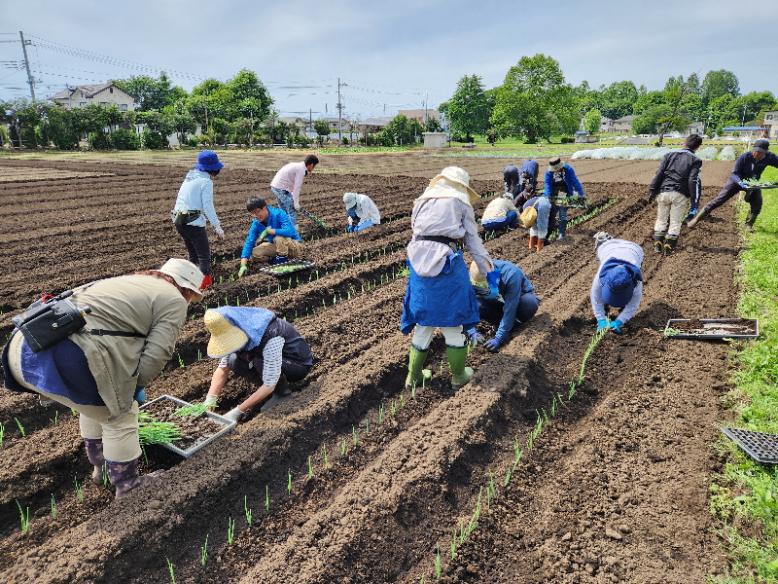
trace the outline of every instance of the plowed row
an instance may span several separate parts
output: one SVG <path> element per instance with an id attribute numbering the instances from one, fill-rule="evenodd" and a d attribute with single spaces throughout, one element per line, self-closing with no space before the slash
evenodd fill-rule
<path id="1" fill-rule="evenodd" d="M 537 415 L 575 374 L 592 329 L 587 294 L 594 268 L 590 234 L 602 228 L 643 243 L 653 222 L 639 198 L 645 187 L 632 184 L 591 185 L 594 200 L 616 197 L 619 202 L 572 230 L 572 239 L 530 255 L 520 232 L 509 233 L 486 243 L 492 255 L 520 263 L 543 299 L 538 315 L 496 356 L 476 349 L 469 360 L 478 369 L 474 382 L 452 394 L 439 344 L 433 344 L 433 382 L 412 394 L 402 389 L 408 340 L 396 330 L 405 282 L 401 274 L 412 200 L 426 183 L 419 179 L 321 176 L 307 182 L 309 208 L 334 226 L 343 218 L 339 194 L 352 189 L 371 192 L 390 222 L 361 236 L 329 233 L 308 246 L 319 272 L 278 280 L 256 272 L 239 281 L 230 280 L 245 223 L 235 216 L 252 186 L 270 176 L 248 171 L 233 183 L 217 183 L 225 229 L 233 236 L 218 249 L 223 258 L 216 273 L 223 278 L 205 303 L 235 302 L 266 306 L 294 321 L 320 359 L 302 391 L 241 426 L 235 434 L 183 463 L 150 451 L 149 467 L 169 468 L 165 480 L 117 505 L 106 490 L 85 484 L 81 501 L 73 485 L 87 474 L 76 421 L 67 411 L 39 407 L 32 396 L 0 395 L 0 420 L 8 422 L 0 472 L 0 575 L 8 582 L 170 582 L 165 559 L 174 564 L 177 582 L 347 582 L 434 581 L 435 549 L 442 548 L 441 577 L 448 582 L 656 581 L 662 572 L 628 560 L 634 549 L 608 550 L 612 561 L 586 562 L 608 538 L 598 534 L 607 521 L 585 504 L 601 492 L 598 458 L 585 457 L 589 432 L 605 438 L 614 421 L 603 419 L 601 408 L 635 402 L 637 411 L 672 420 L 683 403 L 664 395 L 664 413 L 652 412 L 651 398 L 635 399 L 630 388 L 646 381 L 646 367 L 662 368 L 664 354 L 681 355 L 649 331 L 667 317 L 698 309 L 724 316 L 731 305 L 734 257 L 719 250 L 735 244 L 731 229 L 719 224 L 690 236 L 686 248 L 667 261 L 646 253 L 646 298 L 630 338 L 607 340 L 594 357 L 588 393 L 570 403 L 517 470 L 515 478 L 483 514 L 481 524 L 450 562 L 446 546 L 460 523 L 467 523 L 481 488 L 512 461 L 512 440 L 527 437 Z M 206 392 L 214 363 L 201 359 L 207 339 L 199 318 L 200 306 L 182 332 L 173 362 L 147 392 L 198 400 Z M 124 244 L 131 253 L 100 276 L 156 265 L 159 251 L 182 247 L 165 221 L 180 173 L 160 176 L 141 216 L 159 213 L 158 225 L 143 232 L 149 250 L 104 236 L 108 249 Z M 83 221 L 84 260 L 72 274 L 52 275 L 63 288 L 94 276 L 88 269 L 107 263 L 99 237 L 91 237 Z M 705 537 L 689 528 L 678 533 L 696 552 L 685 555 L 686 569 L 701 573 L 719 561 Z M 573 536 L 551 545 L 557 523 L 587 522 L 592 538 Z M 14 309 L 50 279 L 41 273 L 16 289 Z M 663 442 L 634 422 L 631 430 L 645 442 L 636 451 L 650 451 Z M 32 524 L 29 534 L 19 534 L 16 501 L 31 508 Z M 227 409 L 240 401 L 249 388 L 234 382 L 222 405 Z M 118 183 L 97 196 L 124 205 L 128 194 Z M 706 389 L 677 364 L 674 378 L 693 384 L 701 401 Z M 640 542 L 658 556 L 677 543 L 652 540 Z M 233 545 L 225 541 L 229 517 L 238 523 Z M 202 567 L 198 550 L 208 535 L 209 561 Z M 85 213 L 106 213 L 84 196 Z M 14 431 L 14 416 L 28 429 L 26 438 Z M 689 526 L 705 516 L 703 493 L 701 513 L 690 513 Z M 562 491 L 580 489 L 566 507 Z M 254 511 L 251 527 L 244 516 L 244 502 Z M 30 193 L 20 186 L 14 195 L 16 204 Z M 686 419 L 697 424 L 702 416 L 686 409 Z M 51 495 L 57 502 L 57 519 L 50 517 Z M 143 231 L 145 221 L 136 216 L 131 224 Z M 482 191 L 496 188 L 494 182 L 476 185 Z M 712 461 L 697 460 L 700 474 Z M 611 511 L 602 501 L 592 508 Z M 555 485 L 560 464 L 566 471 Z M 70 214 L 80 213 L 75 199 Z"/>

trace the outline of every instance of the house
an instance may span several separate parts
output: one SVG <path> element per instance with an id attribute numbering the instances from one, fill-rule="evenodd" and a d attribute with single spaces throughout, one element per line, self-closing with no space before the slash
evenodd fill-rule
<path id="1" fill-rule="evenodd" d="M 696 121 L 691 123 L 686 129 L 684 135 L 687 136 L 694 134 L 697 134 L 701 136 L 705 134 L 705 123 L 700 121 Z"/>
<path id="2" fill-rule="evenodd" d="M 415 120 L 423 126 L 428 119 L 434 119 L 440 122 L 440 115 L 438 111 L 429 108 L 427 109 L 413 109 L 399 110 L 398 114 L 403 115 L 409 119 Z"/>
<path id="3" fill-rule="evenodd" d="M 359 128 L 362 133 L 373 133 L 381 130 L 388 125 L 392 118 L 390 117 L 377 117 L 375 118 L 368 118 L 364 120 L 359 123 Z"/>
<path id="4" fill-rule="evenodd" d="M 603 133 L 608 133 L 613 131 L 613 124 L 614 120 L 610 118 L 604 116 L 601 117 L 600 132 Z"/>
<path id="5" fill-rule="evenodd" d="M 767 130 L 767 126 L 746 125 L 744 126 L 730 126 L 724 127 L 721 131 L 721 135 L 726 136 L 741 137 L 751 139 L 763 138 Z"/>
<path id="6" fill-rule="evenodd" d="M 614 133 L 631 134 L 633 133 L 632 126 L 633 121 L 636 116 L 632 115 L 627 115 L 612 121 L 612 128 L 610 131 Z"/>
<path id="7" fill-rule="evenodd" d="M 764 125 L 768 130 L 768 137 L 773 140 L 778 140 L 778 110 L 774 111 L 769 111 L 765 113 L 764 118 Z"/>
<path id="8" fill-rule="evenodd" d="M 106 83 L 95 85 L 81 85 L 73 87 L 68 87 L 64 90 L 50 97 L 51 101 L 68 109 L 75 108 L 82 108 L 94 104 L 104 106 L 114 105 L 121 111 L 134 111 L 136 107 L 135 99 L 112 83 Z"/>

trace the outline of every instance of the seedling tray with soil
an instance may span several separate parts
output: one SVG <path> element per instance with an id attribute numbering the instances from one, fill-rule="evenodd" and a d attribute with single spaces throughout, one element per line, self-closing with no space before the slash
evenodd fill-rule
<path id="1" fill-rule="evenodd" d="M 168 395 L 163 395 L 141 406 L 140 410 L 159 422 L 173 423 L 180 432 L 181 437 L 170 443 L 162 443 L 161 446 L 184 457 L 188 458 L 207 445 L 223 436 L 234 428 L 237 423 L 222 416 L 209 411 L 200 412 L 196 415 L 182 414 L 181 408 L 194 406 L 190 403 Z"/>
<path id="2" fill-rule="evenodd" d="M 277 276 L 283 276 L 300 271 L 309 269 L 315 266 L 315 262 L 304 260 L 292 260 L 285 263 L 277 265 L 264 267 L 259 270 L 262 272 Z"/>
<path id="3" fill-rule="evenodd" d="M 758 321 L 754 319 L 669 319 L 664 332 L 666 337 L 674 339 L 750 339 L 759 337 Z"/>

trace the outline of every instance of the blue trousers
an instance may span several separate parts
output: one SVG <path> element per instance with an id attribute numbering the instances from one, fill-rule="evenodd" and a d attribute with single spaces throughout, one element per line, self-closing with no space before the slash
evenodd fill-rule
<path id="1" fill-rule="evenodd" d="M 277 200 L 278 207 L 285 211 L 289 216 L 293 224 L 297 227 L 297 212 L 294 207 L 293 195 L 288 191 L 271 187 L 271 191 Z"/>

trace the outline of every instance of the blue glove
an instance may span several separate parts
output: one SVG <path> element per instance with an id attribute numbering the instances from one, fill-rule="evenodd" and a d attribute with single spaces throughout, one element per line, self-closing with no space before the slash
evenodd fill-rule
<path id="1" fill-rule="evenodd" d="M 487 273 L 486 277 L 488 285 L 490 289 L 490 296 L 496 298 L 499 294 L 499 283 L 501 274 L 499 269 L 495 269 Z"/>
<path id="2" fill-rule="evenodd" d="M 692 208 L 689 212 L 686 219 L 688 221 L 695 217 L 697 215 L 698 211 L 698 209 L 696 208 Z"/>
<path id="3" fill-rule="evenodd" d="M 597 332 L 599 332 L 604 330 L 608 327 L 608 323 L 607 319 L 601 319 L 597 320 Z"/>
<path id="4" fill-rule="evenodd" d="M 619 319 L 612 321 L 609 326 L 610 330 L 613 330 L 615 333 L 620 334 L 623 332 L 622 329 L 623 323 Z"/>
<path id="5" fill-rule="evenodd" d="M 491 352 L 497 352 L 502 344 L 502 340 L 496 337 L 491 339 L 484 344 L 484 347 Z"/>
<path id="6" fill-rule="evenodd" d="M 145 403 L 146 399 L 145 388 L 141 386 L 136 386 L 134 396 L 134 400 L 141 404 Z"/>
<path id="7" fill-rule="evenodd" d="M 468 345 L 472 348 L 476 347 L 479 344 L 483 343 L 485 339 L 475 328 L 471 328 L 464 332 L 468 340 Z"/>

